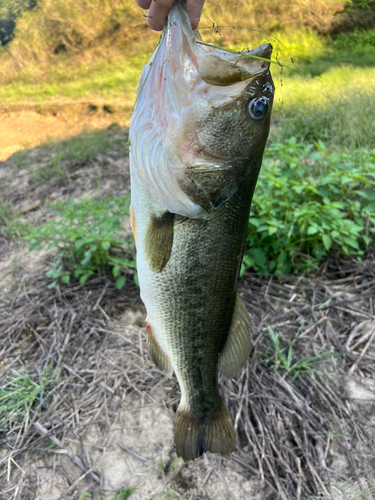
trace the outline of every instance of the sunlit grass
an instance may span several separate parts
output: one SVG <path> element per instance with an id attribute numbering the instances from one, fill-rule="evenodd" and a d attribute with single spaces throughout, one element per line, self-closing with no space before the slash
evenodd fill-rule
<path id="1" fill-rule="evenodd" d="M 42 103 L 47 101 L 70 100 L 103 100 L 119 102 L 123 100 L 125 107 L 131 107 L 130 102 L 134 99 L 141 70 L 151 57 L 150 52 L 136 57 L 130 58 L 121 57 L 112 62 L 100 61 L 93 65 L 82 66 L 77 69 L 67 69 L 64 73 L 58 66 L 46 80 L 39 83 L 30 82 L 25 77 L 20 81 L 16 81 L 10 85 L 0 86 L 0 100 L 3 104 L 30 103 Z"/>
<path id="2" fill-rule="evenodd" d="M 375 114 L 375 68 L 358 68 L 348 65 L 340 67 L 333 67 L 321 75 L 313 78 L 291 73 L 281 78 L 274 77 L 276 88 L 275 114 L 279 119 L 279 126 L 276 132 L 280 140 L 284 140 L 294 135 L 298 140 L 316 141 L 321 140 L 336 145 L 373 148 L 375 144 L 375 129 L 373 125 L 373 118 Z"/>
<path id="3" fill-rule="evenodd" d="M 339 44 L 308 29 L 303 28 L 271 34 L 246 25 L 233 28 L 230 24 L 217 30 L 203 19 L 201 33 L 205 41 L 239 50 L 253 47 L 261 43 L 270 42 L 274 48 L 273 55 L 282 65 L 272 65 L 272 73 L 276 88 L 273 114 L 278 126 L 274 128 L 271 136 L 283 141 L 293 136 L 300 140 L 314 141 L 322 140 L 333 145 L 371 147 L 375 142 L 375 129 L 372 124 L 372 118 L 375 114 L 375 70 L 373 64 L 375 57 L 375 49 L 368 43 L 360 49 L 360 37 L 349 41 L 358 44 L 357 50 L 351 53 L 343 42 Z M 21 72 L 13 79 L 12 84 L 0 87 L 0 102 L 4 105 L 34 105 L 47 106 L 54 103 L 87 102 L 94 105 L 112 104 L 124 117 L 121 123 L 128 125 L 130 112 L 135 100 L 139 77 L 142 69 L 149 60 L 157 42 L 157 37 L 142 45 L 142 39 L 132 41 L 123 52 L 113 49 L 109 58 L 105 58 L 105 51 L 96 53 L 88 51 L 81 55 L 63 55 L 50 60 L 50 68 L 44 77 L 39 79 Z M 294 65 L 296 69 L 286 69 L 283 65 Z"/>

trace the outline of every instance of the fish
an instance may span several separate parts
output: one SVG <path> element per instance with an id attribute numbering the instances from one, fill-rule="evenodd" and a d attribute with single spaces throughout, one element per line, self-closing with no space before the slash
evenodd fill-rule
<path id="1" fill-rule="evenodd" d="M 141 297 L 147 309 L 146 330 L 148 352 L 155 365 L 168 376 L 176 375 L 181 391 L 181 397 L 175 420 L 174 437 L 177 456 L 192 461 L 207 452 L 227 454 L 235 450 L 236 442 L 232 419 L 218 389 L 218 377 L 231 378 L 242 369 L 251 350 L 251 319 L 236 288 L 245 245 L 251 201 L 258 176 L 269 131 L 274 92 L 269 61 L 273 47 L 267 43 L 243 53 L 233 53 L 204 44 L 197 30 L 192 30 L 183 2 L 177 0 L 171 10 L 161 40 L 153 56 L 142 72 L 129 132 L 130 149 L 131 197 L 130 217 L 137 248 L 137 269 Z"/>

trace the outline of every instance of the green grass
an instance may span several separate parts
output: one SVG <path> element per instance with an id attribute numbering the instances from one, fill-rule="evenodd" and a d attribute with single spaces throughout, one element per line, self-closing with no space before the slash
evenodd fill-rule
<path id="1" fill-rule="evenodd" d="M 314 375 L 318 369 L 318 365 L 336 354 L 332 351 L 319 353 L 315 356 L 305 357 L 298 359 L 296 352 L 293 346 L 294 342 L 291 344 L 286 341 L 281 333 L 276 332 L 270 327 L 268 327 L 268 340 L 272 350 L 266 348 L 264 352 L 258 352 L 271 369 L 280 369 L 291 375 L 293 379 L 297 378 L 303 374 L 307 374 Z"/>
<path id="2" fill-rule="evenodd" d="M 350 60 L 347 52 L 337 49 L 317 34 L 305 30 L 297 33 L 264 37 L 275 45 L 274 55 L 283 63 L 290 65 L 292 60 L 298 69 L 281 71 L 279 67 L 273 65 L 272 72 L 276 87 L 274 114 L 278 125 L 271 135 L 281 142 L 292 136 L 302 141 L 324 141 L 334 145 L 349 147 L 371 147 L 375 142 L 375 129 L 372 125 L 372 118 L 375 114 L 375 66 L 366 66 L 370 61 L 374 65 L 375 53 L 352 54 Z M 130 110 L 134 103 L 140 72 L 152 54 L 148 52 L 134 57 L 118 57 L 111 61 L 99 60 L 78 66 L 70 65 L 67 58 L 52 67 L 49 76 L 37 84 L 20 75 L 20 80 L 15 79 L 11 85 L 0 86 L 0 100 L 4 105 L 31 104 L 46 106 L 50 103 L 87 102 L 94 104 L 113 104 L 123 116 L 124 123 L 128 123 Z M 246 29 L 243 44 L 234 45 L 238 50 L 246 46 Z M 204 35 L 207 41 L 213 40 L 217 43 L 216 38 Z"/>
<path id="3" fill-rule="evenodd" d="M 135 57 L 119 57 L 113 61 L 100 60 L 89 64 L 83 64 L 78 67 L 70 67 L 68 60 L 53 67 L 48 77 L 40 82 L 35 83 L 26 76 L 21 74 L 10 85 L 0 86 L 0 100 L 3 105 L 9 105 L 23 103 L 31 103 L 40 104 L 48 102 L 63 102 L 69 100 L 98 102 L 104 99 L 108 102 L 114 102 L 128 110 L 132 106 L 141 70 L 151 57 L 151 53 L 146 53 Z"/>
<path id="4" fill-rule="evenodd" d="M 341 35 L 334 41 L 305 28 L 281 32 L 263 33 L 251 28 L 221 28 L 219 36 L 202 21 L 202 34 L 206 42 L 232 44 L 232 48 L 239 49 L 267 41 L 274 45 L 274 57 L 283 64 L 297 66 L 295 70 L 281 70 L 276 66 L 271 67 L 276 87 L 276 96 L 273 115 L 278 119 L 278 129 L 273 134 L 280 142 L 292 136 L 300 140 L 312 141 L 321 140 L 331 144 L 347 147 L 368 147 L 375 142 L 375 128 L 371 125 L 375 110 L 375 51 L 373 31 Z M 0 102 L 4 105 L 27 105 L 46 106 L 50 103 L 88 102 L 94 104 L 112 104 L 123 116 L 123 123 L 129 124 L 129 113 L 134 102 L 140 73 L 152 54 L 149 39 L 143 49 L 141 39 L 137 43 L 132 41 L 124 56 L 117 51 L 108 59 L 101 55 L 79 58 L 78 54 L 66 54 L 51 59 L 48 71 L 34 78 L 32 74 L 20 70 L 7 85 L 0 86 Z"/>
<path id="5" fill-rule="evenodd" d="M 91 158 L 115 148 L 119 148 L 124 149 L 124 156 L 126 153 L 125 144 L 128 139 L 127 134 L 123 133 L 123 137 L 113 136 L 113 132 L 106 130 L 100 130 L 88 133 L 83 133 L 68 139 L 61 141 L 52 141 L 54 154 L 58 157 L 60 162 L 71 161 L 79 161 Z"/>
<path id="6" fill-rule="evenodd" d="M 4 232 L 6 236 L 11 237 L 21 237 L 26 235 L 30 229 L 30 225 L 25 221 L 22 218 L 18 217 L 13 206 L 4 202 L 4 201 L 0 199 L 0 227 L 4 225 Z"/>
<path id="7" fill-rule="evenodd" d="M 127 500 L 132 494 L 132 493 L 137 489 L 133 487 L 129 487 L 127 488 L 122 488 L 116 492 L 114 500 Z"/>
<path id="8" fill-rule="evenodd" d="M 165 493 L 163 493 L 160 495 L 166 498 L 171 498 L 180 497 L 181 495 L 176 491 L 169 487 L 167 492 Z"/>
<path id="9" fill-rule="evenodd" d="M 29 370 L 24 369 L 20 371 L 12 370 L 11 374 L 6 376 L 4 382 L 0 388 L 0 431 L 16 436 L 16 441 L 21 434 L 26 434 L 29 427 L 30 421 L 35 415 L 39 413 L 46 404 L 46 393 L 51 390 L 56 374 L 47 367 L 41 374 L 34 370 Z"/>
<path id="10" fill-rule="evenodd" d="M 277 89 L 275 105 L 275 115 L 278 119 L 278 127 L 274 134 L 280 142 L 292 136 L 296 137 L 298 141 L 324 141 L 332 146 L 355 147 L 372 147 L 375 143 L 375 127 L 373 127 L 373 118 L 375 114 L 375 68 L 356 68 L 351 66 L 331 68 L 321 75 L 313 78 L 296 74 L 283 77 L 281 86 L 279 81 L 275 79 Z"/>
<path id="11" fill-rule="evenodd" d="M 11 167 L 15 170 L 24 169 L 29 171 L 30 181 L 35 182 L 45 181 L 47 183 L 66 175 L 69 164 L 94 158 L 98 155 L 114 149 L 122 149 L 125 156 L 127 153 L 126 144 L 128 137 L 126 133 L 114 134 L 112 130 L 105 129 L 91 132 L 85 132 L 64 140 L 52 140 L 42 145 L 45 150 L 45 154 L 41 166 L 36 166 L 35 159 L 31 158 L 27 150 L 23 150 L 14 154 L 10 160 Z M 0 220 L 1 218 L 1 206 L 0 204 Z"/>

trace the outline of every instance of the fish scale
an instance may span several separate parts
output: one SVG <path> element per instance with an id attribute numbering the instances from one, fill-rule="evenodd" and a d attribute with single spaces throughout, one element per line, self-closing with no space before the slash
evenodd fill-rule
<path id="1" fill-rule="evenodd" d="M 251 321 L 236 288 L 246 237 L 250 206 L 268 133 L 273 96 L 272 80 L 266 63 L 198 46 L 182 4 L 176 3 L 170 13 L 164 37 L 151 62 L 144 70 L 140 82 L 141 95 L 136 104 L 130 130 L 131 202 L 131 219 L 137 242 L 137 265 L 141 296 L 147 310 L 147 342 L 150 355 L 159 368 L 170 375 L 174 370 L 181 389 L 181 401 L 176 415 L 175 432 L 176 453 L 186 460 L 194 459 L 207 451 L 225 454 L 235 450 L 235 439 L 232 421 L 218 391 L 218 374 L 231 378 L 241 369 L 251 349 Z M 252 52 L 263 57 L 271 57 L 271 45 L 265 45 Z"/>

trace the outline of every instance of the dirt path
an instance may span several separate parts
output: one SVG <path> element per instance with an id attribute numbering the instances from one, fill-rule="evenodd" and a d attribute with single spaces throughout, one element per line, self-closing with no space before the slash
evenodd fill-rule
<path id="1" fill-rule="evenodd" d="M 78 134 L 83 131 L 90 131 L 107 127 L 114 122 L 121 122 L 116 114 L 109 114 L 97 113 L 93 110 L 90 115 L 89 108 L 83 113 L 79 114 L 59 113 L 53 110 L 44 112 L 33 110 L 17 111 L 1 114 L 0 125 L 0 161 L 4 161 L 17 151 L 42 144 L 52 139 L 60 139 Z"/>

